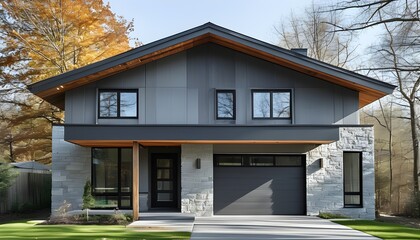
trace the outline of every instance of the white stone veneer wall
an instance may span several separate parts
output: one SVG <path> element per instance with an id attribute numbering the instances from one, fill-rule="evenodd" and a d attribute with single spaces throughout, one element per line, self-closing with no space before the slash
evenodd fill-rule
<path id="1" fill-rule="evenodd" d="M 213 145 L 189 144 L 183 144 L 181 152 L 181 182 L 182 186 L 181 195 L 181 212 L 186 213 L 193 213 L 197 216 L 213 216 Z M 196 159 L 201 158 L 201 169 L 196 169 Z"/>
<path id="2" fill-rule="evenodd" d="M 62 205 L 64 201 L 71 204 L 70 210 L 77 210 L 81 209 L 83 191 L 86 180 L 90 180 L 91 168 L 91 149 L 89 148 L 83 147 L 64 141 L 64 126 L 53 126 L 52 135 L 52 200 L 51 211 L 52 215 L 57 214 L 56 210 Z"/>
<path id="3" fill-rule="evenodd" d="M 373 127 L 346 127 L 340 129 L 340 137 L 339 141 L 322 145 L 312 150 L 307 153 L 307 211 L 308 215 L 316 215 L 322 212 L 334 213 L 348 216 L 354 218 L 371 219 L 375 219 L 375 198 L 374 161 L 374 142 Z M 363 208 L 344 208 L 343 193 L 343 151 L 359 151 L 363 152 Z M 323 158 L 323 167 L 319 168 L 319 159 Z"/>

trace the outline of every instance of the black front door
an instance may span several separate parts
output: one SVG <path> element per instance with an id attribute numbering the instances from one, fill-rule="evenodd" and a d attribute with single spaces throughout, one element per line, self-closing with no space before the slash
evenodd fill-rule
<path id="1" fill-rule="evenodd" d="M 151 173 L 152 181 L 152 199 L 151 206 L 154 208 L 177 208 L 178 202 L 178 185 L 177 181 L 178 161 L 178 154 L 152 154 L 151 159 L 151 167 L 152 175 Z"/>

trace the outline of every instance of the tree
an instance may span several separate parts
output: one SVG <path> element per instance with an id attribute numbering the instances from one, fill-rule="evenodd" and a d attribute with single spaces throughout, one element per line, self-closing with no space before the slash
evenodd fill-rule
<path id="1" fill-rule="evenodd" d="M 133 29 L 133 23 L 113 14 L 109 5 L 104 5 L 103 0 L 18 0 L 5 0 L 0 2 L 0 60 L 0 120 L 7 123 L 3 130 L 13 139 L 13 151 L 9 155 L 21 160 L 42 160 L 46 163 L 50 161 L 51 130 L 50 123 L 61 123 L 63 114 L 59 109 L 29 93 L 26 88 L 28 84 L 113 56 L 129 49 L 129 34 Z M 10 141 L 0 141 L 0 143 L 10 145 Z"/>
<path id="2" fill-rule="evenodd" d="M 419 189 L 418 176 L 418 170 L 419 152 L 418 145 L 419 139 L 418 126 L 418 106 L 419 96 L 418 92 L 420 87 L 419 69 L 420 65 L 416 61 L 416 56 L 417 54 L 412 52 L 413 45 L 411 43 L 417 33 L 420 29 L 420 25 L 415 26 L 411 23 L 407 24 L 403 24 L 396 26 L 389 26 L 388 23 L 384 23 L 387 35 L 384 40 L 382 47 L 378 52 L 388 64 L 383 67 L 378 67 L 382 71 L 389 71 L 395 78 L 396 83 L 398 86 L 398 93 L 397 97 L 403 101 L 408 109 L 408 116 L 400 116 L 410 120 L 411 133 L 413 150 L 413 175 L 415 192 L 417 193 Z"/>
<path id="3" fill-rule="evenodd" d="M 336 4 L 330 7 L 329 12 L 333 12 L 344 15 L 348 12 L 355 11 L 359 14 L 352 14 L 354 20 L 346 24 L 330 22 L 328 23 L 337 28 L 338 31 L 357 31 L 370 28 L 387 23 L 389 24 L 394 23 L 398 24 L 405 23 L 420 22 L 419 11 L 419 0 L 353 0 L 351 1 L 340 1 Z"/>
<path id="4" fill-rule="evenodd" d="M 390 201 L 392 200 L 393 186 L 392 162 L 393 148 L 393 133 L 392 135 L 393 129 L 392 130 L 393 120 L 393 103 L 391 100 L 389 103 L 390 107 L 386 108 L 385 107 L 381 100 L 379 100 L 380 114 L 375 113 L 374 111 L 370 112 L 365 111 L 366 114 L 370 117 L 374 118 L 379 125 L 386 130 L 387 134 L 387 148 L 388 152 L 389 170 L 389 197 Z"/>
<path id="5" fill-rule="evenodd" d="M 92 195 L 92 189 L 91 182 L 88 180 L 87 180 L 84 187 L 83 198 L 83 204 L 82 209 L 88 209 L 94 207 L 95 203 L 95 200 L 93 196 Z"/>
<path id="6" fill-rule="evenodd" d="M 331 25 L 338 28 L 338 31 L 346 31 L 348 32 L 359 31 L 377 26 L 382 27 L 384 33 L 374 50 L 375 59 L 381 59 L 377 65 L 370 67 L 366 70 L 385 73 L 390 79 L 390 81 L 398 86 L 397 90 L 394 94 L 396 98 L 395 104 L 398 104 L 406 110 L 398 117 L 409 120 L 411 143 L 411 151 L 413 162 L 412 174 L 413 184 L 413 191 L 415 199 L 419 198 L 419 172 L 418 168 L 419 160 L 419 115 L 420 63 L 419 56 L 420 38 L 419 0 L 381 0 L 371 1 L 363 0 L 361 1 L 344 1 L 332 7 L 331 11 L 344 15 L 350 11 L 359 10 L 359 15 L 350 22 L 341 25 L 333 23 Z"/>
<path id="7" fill-rule="evenodd" d="M 10 62 L 15 65 L 24 62 L 23 67 L 30 71 L 34 71 L 26 80 L 36 81 L 50 77 L 120 53 L 129 49 L 129 40 L 128 35 L 133 26 L 131 22 L 127 23 L 123 18 L 115 16 L 112 12 L 109 5 L 104 5 L 101 0 L 51 0 L 45 1 L 17 0 L 6 0 L 1 2 L 2 10 L 0 15 L 1 39 L 6 45 L 5 50 L 10 53 L 15 52 L 14 56 L 8 56 Z"/>
<path id="8" fill-rule="evenodd" d="M 18 174 L 17 172 L 13 170 L 11 166 L 9 164 L 1 163 L 0 164 L 0 192 L 2 192 L 8 189 L 14 181 Z M 3 195 L 5 194 L 0 194 Z"/>
<path id="9" fill-rule="evenodd" d="M 347 67 L 348 63 L 354 59 L 356 47 L 353 45 L 354 37 L 352 33 L 340 33 L 336 31 L 334 26 L 327 23 L 333 23 L 338 24 L 342 22 L 339 16 L 333 12 L 326 12 L 312 4 L 311 6 L 305 9 L 304 13 L 296 17 L 293 13 L 285 25 L 284 23 L 274 27 L 279 39 L 279 46 L 290 49 L 295 48 L 308 48 L 308 56 L 340 67 Z"/>

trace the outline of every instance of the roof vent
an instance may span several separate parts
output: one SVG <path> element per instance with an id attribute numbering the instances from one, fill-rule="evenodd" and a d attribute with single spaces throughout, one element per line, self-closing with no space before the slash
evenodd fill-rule
<path id="1" fill-rule="evenodd" d="M 291 51 L 295 52 L 302 55 L 307 56 L 308 49 L 306 48 L 292 48 Z"/>

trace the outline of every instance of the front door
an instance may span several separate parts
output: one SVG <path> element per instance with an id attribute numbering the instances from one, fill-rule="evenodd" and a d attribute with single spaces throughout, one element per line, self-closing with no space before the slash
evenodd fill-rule
<path id="1" fill-rule="evenodd" d="M 152 208 L 177 208 L 178 204 L 178 185 L 177 181 L 178 161 L 178 154 L 152 154 L 151 159 L 151 167 L 152 175 L 151 173 L 152 181 L 152 200 L 151 204 Z"/>

